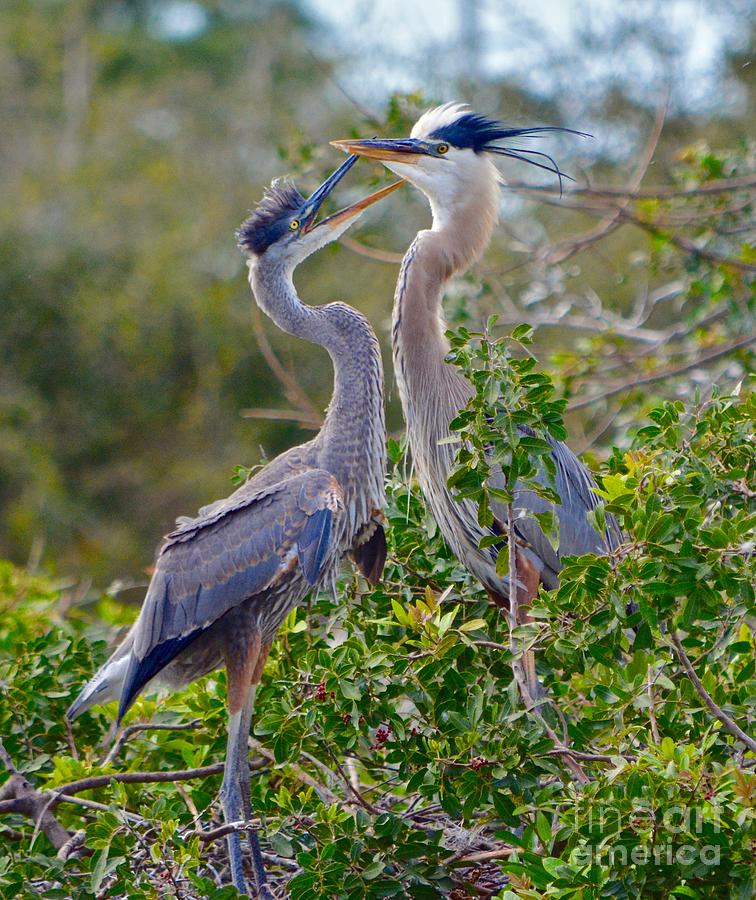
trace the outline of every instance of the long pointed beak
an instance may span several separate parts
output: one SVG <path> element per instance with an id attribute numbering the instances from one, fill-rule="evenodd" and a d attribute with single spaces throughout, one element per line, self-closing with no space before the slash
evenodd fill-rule
<path id="1" fill-rule="evenodd" d="M 313 227 L 315 219 L 322 205 L 345 175 L 358 160 L 356 154 L 347 158 L 310 196 L 305 203 L 301 215 L 303 229 L 308 230 Z"/>
<path id="2" fill-rule="evenodd" d="M 412 139 L 379 139 L 357 140 L 348 139 L 331 141 L 331 144 L 347 153 L 379 160 L 401 162 L 407 164 L 417 164 L 423 155 L 430 155 L 423 142 Z"/>
<path id="3" fill-rule="evenodd" d="M 407 183 L 405 180 L 400 180 L 384 187 L 349 206 L 342 209 L 318 223 L 315 227 L 319 227 L 324 226 L 332 228 L 358 215 L 370 206 L 380 201 Z"/>
<path id="4" fill-rule="evenodd" d="M 358 159 L 358 155 L 350 155 L 345 162 L 327 178 L 306 201 L 301 218 L 302 224 L 302 231 L 305 233 L 321 226 L 334 227 L 356 216 L 373 204 L 378 202 L 406 183 L 401 180 L 383 188 L 349 206 L 318 222 L 316 220 L 319 210 L 341 180 Z"/>

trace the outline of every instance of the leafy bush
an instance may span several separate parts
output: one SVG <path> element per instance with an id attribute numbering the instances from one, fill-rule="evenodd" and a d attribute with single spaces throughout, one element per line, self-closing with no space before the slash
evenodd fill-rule
<path id="1" fill-rule="evenodd" d="M 287 877 L 291 897 L 470 896 L 534 897 L 750 896 L 755 780 L 743 744 L 727 730 L 729 721 L 748 727 L 755 694 L 753 634 L 753 394 L 741 389 L 691 406 L 671 402 L 656 409 L 628 452 L 614 454 L 602 479 L 605 510 L 615 514 L 630 536 L 615 559 L 570 559 L 557 592 L 542 593 L 534 610 L 541 670 L 551 698 L 540 713 L 525 710 L 519 701 L 503 619 L 440 543 L 419 499 L 398 473 L 404 449 L 393 442 L 389 489 L 390 553 L 384 585 L 365 593 L 354 578 L 341 583 L 336 599 L 322 596 L 290 615 L 272 652 L 258 700 L 256 765 L 267 767 L 252 780 L 254 808 L 264 817 L 271 870 Z M 141 731 L 105 767 L 97 762 L 108 716 L 102 710 L 82 717 L 71 740 L 62 722 L 66 704 L 105 652 L 101 641 L 89 648 L 81 621 L 58 617 L 59 593 L 5 564 L 2 569 L 2 733 L 9 756 L 39 789 L 48 791 L 96 773 L 191 770 L 224 758 L 223 674 L 214 675 L 173 697 L 141 699 L 128 719 L 176 726 L 199 722 L 197 729 Z M 232 896 L 213 879 L 223 865 L 224 843 L 203 843 L 198 827 L 219 815 L 213 805 L 220 778 L 216 774 L 179 783 L 113 784 L 75 795 L 105 806 L 93 808 L 65 801 L 54 807 L 57 819 L 70 832 L 82 827 L 89 855 L 58 861 L 45 836 L 19 815 L 4 821 L 12 831 L 2 853 L 0 882 L 6 895 L 83 898 L 93 896 Z M 687 664 L 701 677 L 698 691 L 686 673 Z M 568 766 L 570 760 L 584 771 L 583 785 Z"/>

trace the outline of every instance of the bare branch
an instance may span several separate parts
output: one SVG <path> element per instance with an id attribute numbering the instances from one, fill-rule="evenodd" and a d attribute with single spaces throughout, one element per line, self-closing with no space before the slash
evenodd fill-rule
<path id="1" fill-rule="evenodd" d="M 661 740 L 656 717 L 654 691 L 654 680 L 652 667 L 648 666 L 646 688 L 649 701 L 649 717 L 652 736 L 655 744 L 659 745 Z"/>
<path id="2" fill-rule="evenodd" d="M 392 264 L 401 264 L 403 258 L 403 254 L 368 247 L 351 237 L 345 235 L 340 238 L 340 243 L 347 249 L 362 256 L 381 262 Z"/>
<path id="3" fill-rule="evenodd" d="M 302 428 L 315 430 L 319 430 L 323 423 L 323 417 L 316 414 L 312 415 L 304 411 L 263 408 L 256 407 L 256 408 L 241 409 L 241 416 L 246 418 L 297 422 Z"/>
<path id="4" fill-rule="evenodd" d="M 562 262 L 613 232 L 621 225 L 623 209 L 628 205 L 641 184 L 655 153 L 667 113 L 669 95 L 666 96 L 657 113 L 651 134 L 627 189 L 626 196 L 621 199 L 617 209 L 612 212 L 601 222 L 592 229 L 576 238 L 572 238 L 552 247 L 543 257 L 547 265 L 554 265 Z"/>
<path id="5" fill-rule="evenodd" d="M 745 744 L 752 752 L 756 752 L 756 741 L 740 728 L 734 720 L 725 713 L 723 709 L 716 704 L 711 696 L 706 690 L 696 673 L 690 660 L 681 644 L 677 634 L 671 633 L 670 638 L 675 650 L 677 657 L 697 692 L 713 715 L 722 722 L 728 731 L 738 740 Z"/>
<path id="6" fill-rule="evenodd" d="M 253 310 L 253 326 L 260 350 L 269 367 L 282 386 L 286 397 L 302 412 L 311 417 L 317 417 L 318 413 L 314 406 L 299 385 L 295 378 L 281 363 L 272 348 L 265 332 L 259 307 L 255 304 Z"/>
<path id="7" fill-rule="evenodd" d="M 742 348 L 754 343 L 756 339 L 752 334 L 731 343 L 703 354 L 693 360 L 678 366 L 656 371 L 648 375 L 620 383 L 600 393 L 590 397 L 579 399 L 569 404 L 568 409 L 572 411 L 589 406 L 597 402 L 644 385 L 676 376 Z"/>
<path id="8" fill-rule="evenodd" d="M 667 186 L 653 186 L 632 192 L 629 199 L 666 199 L 732 192 L 756 187 L 756 176 L 751 175 L 740 178 L 725 179 L 708 182 L 695 188 L 671 188 Z M 596 197 L 623 198 L 629 196 L 626 188 L 577 186 L 565 192 L 566 196 L 581 195 Z M 522 182 L 508 182 L 506 187 L 511 189 L 537 193 L 558 194 L 559 190 L 552 185 L 534 185 Z"/>
<path id="9" fill-rule="evenodd" d="M 198 727 L 202 724 L 201 720 L 197 719 L 187 723 L 170 724 L 168 723 L 150 723 L 148 722 L 132 724 L 123 729 L 117 740 L 109 751 L 99 763 L 101 765 L 107 765 L 113 762 L 126 742 L 135 734 L 145 730 L 158 731 L 164 730 L 179 731 L 193 729 Z"/>

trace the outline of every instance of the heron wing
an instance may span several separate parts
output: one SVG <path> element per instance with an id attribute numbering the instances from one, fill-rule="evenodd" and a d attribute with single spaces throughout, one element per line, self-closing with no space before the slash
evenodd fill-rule
<path id="1" fill-rule="evenodd" d="M 197 518 L 184 520 L 167 538 L 160 552 L 135 630 L 133 651 L 121 696 L 120 718 L 143 686 L 198 636 L 229 611 L 251 597 L 266 592 L 298 566 L 307 583 L 315 586 L 323 570 L 331 547 L 331 528 L 333 516 L 342 505 L 343 493 L 336 479 L 328 471 L 315 469 L 258 490 L 250 482 L 227 499 L 204 508 Z"/>
<path id="2" fill-rule="evenodd" d="M 380 580 L 387 556 L 387 547 L 385 533 L 382 523 L 377 517 L 372 517 L 355 539 L 350 555 L 358 569 L 372 586 L 376 586 Z"/>
<path id="3" fill-rule="evenodd" d="M 531 490 L 516 487 L 514 494 L 515 531 L 537 557 L 543 567 L 542 578 L 547 587 L 556 587 L 557 574 L 562 565 L 561 557 L 591 553 L 603 554 L 620 544 L 621 533 L 614 517 L 607 516 L 607 530 L 602 537 L 589 522 L 588 513 L 597 507 L 599 498 L 595 492 L 596 486 L 590 471 L 565 444 L 554 439 L 549 439 L 552 449 L 551 455 L 556 467 L 553 485 L 560 497 L 560 503 L 555 506 Z M 559 524 L 559 549 L 554 548 L 532 514 L 555 510 Z M 497 503 L 491 508 L 501 528 L 506 521 L 506 510 Z M 544 470 L 535 477 L 541 484 L 553 486 Z M 501 486 L 503 480 L 500 473 L 492 479 L 493 486 Z"/>

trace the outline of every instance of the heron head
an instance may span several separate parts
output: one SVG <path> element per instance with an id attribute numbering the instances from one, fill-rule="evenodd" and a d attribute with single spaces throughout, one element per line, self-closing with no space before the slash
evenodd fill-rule
<path id="1" fill-rule="evenodd" d="M 475 113 L 465 104 L 449 103 L 426 111 L 415 124 L 408 139 L 338 140 L 331 143 L 348 153 L 380 160 L 385 166 L 411 183 L 440 205 L 447 205 L 468 194 L 478 181 L 499 179 L 491 160 L 493 154 L 521 160 L 556 174 L 560 181 L 566 177 L 552 158 L 542 152 L 510 146 L 510 142 L 518 138 L 533 136 L 549 131 L 563 131 L 578 134 L 570 129 L 551 126 L 523 128 L 508 127 L 497 121 Z"/>
<path id="2" fill-rule="evenodd" d="M 305 199 L 290 181 L 280 178 L 274 180 L 251 215 L 237 231 L 237 243 L 253 259 L 270 258 L 295 266 L 318 249 L 339 237 L 359 216 L 364 210 L 401 186 L 403 182 L 396 182 L 318 221 L 319 210 L 346 173 L 357 160 L 357 156 L 351 156 L 323 182 L 309 198 Z"/>

